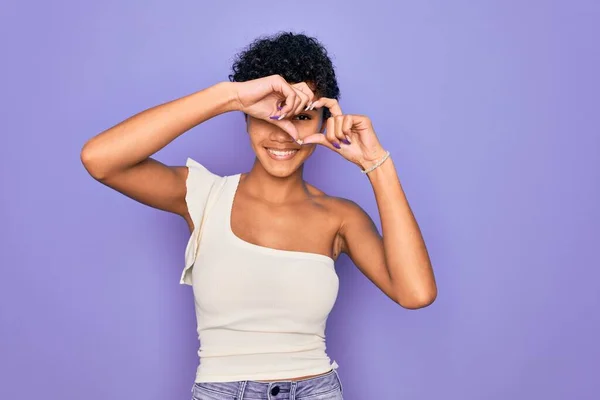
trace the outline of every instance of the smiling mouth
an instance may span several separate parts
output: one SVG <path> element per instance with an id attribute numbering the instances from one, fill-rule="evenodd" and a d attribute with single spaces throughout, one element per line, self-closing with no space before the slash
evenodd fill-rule
<path id="1" fill-rule="evenodd" d="M 283 149 L 265 148 L 270 157 L 276 160 L 288 160 L 294 157 L 298 151 L 298 149 Z"/>

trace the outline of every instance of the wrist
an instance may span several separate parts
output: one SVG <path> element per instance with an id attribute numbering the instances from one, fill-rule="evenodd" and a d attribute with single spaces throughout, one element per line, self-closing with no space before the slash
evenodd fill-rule
<path id="1" fill-rule="evenodd" d="M 379 148 L 371 152 L 367 155 L 358 163 L 359 167 L 363 170 L 367 170 L 375 165 L 382 159 L 386 156 L 387 152 L 383 148 L 379 147 Z"/>
<path id="2" fill-rule="evenodd" d="M 234 82 L 224 81 L 216 84 L 212 87 L 218 92 L 218 96 L 220 100 L 220 108 L 222 113 L 233 111 L 238 111 L 241 109 L 238 98 L 236 88 Z"/>

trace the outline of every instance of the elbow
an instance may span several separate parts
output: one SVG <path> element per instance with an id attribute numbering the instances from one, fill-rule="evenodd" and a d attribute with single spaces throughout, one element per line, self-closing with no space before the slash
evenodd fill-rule
<path id="1" fill-rule="evenodd" d="M 80 159 L 84 167 L 89 174 L 95 179 L 101 181 L 106 178 L 106 174 L 102 167 L 102 165 L 91 141 L 87 141 L 83 147 L 80 153 Z"/>
<path id="2" fill-rule="evenodd" d="M 401 295 L 396 296 L 396 302 L 402 307 L 409 310 L 414 310 L 424 308 L 432 304 L 436 300 L 437 296 L 437 290 L 435 289 L 427 291 L 426 292 L 409 296 Z"/>

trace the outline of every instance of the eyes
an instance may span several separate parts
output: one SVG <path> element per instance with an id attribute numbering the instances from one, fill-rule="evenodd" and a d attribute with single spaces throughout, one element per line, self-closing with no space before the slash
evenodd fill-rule
<path id="1" fill-rule="evenodd" d="M 300 114 L 296 116 L 295 115 L 294 120 L 296 120 L 307 121 L 312 119 L 313 118 L 309 115 L 305 114 Z"/>

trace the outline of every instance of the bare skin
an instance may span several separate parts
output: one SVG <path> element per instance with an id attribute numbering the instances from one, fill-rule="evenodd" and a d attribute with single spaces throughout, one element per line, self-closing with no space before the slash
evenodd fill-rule
<path id="1" fill-rule="evenodd" d="M 324 373 L 312 375 L 302 376 L 303 377 L 288 378 L 273 380 L 257 380 L 260 382 L 271 382 L 290 381 L 295 381 L 302 380 L 319 376 L 324 375 L 331 371 L 331 370 Z"/>
<path id="2" fill-rule="evenodd" d="M 246 114 L 247 129 L 256 158 L 253 168 L 241 177 L 231 214 L 231 231 L 241 239 L 264 247 L 321 254 L 337 259 L 342 252 L 348 254 L 359 270 L 393 301 L 410 310 L 427 306 L 435 299 L 437 291 L 430 262 L 422 238 L 399 181 L 391 157 L 368 175 L 374 191 L 382 221 L 383 238 L 379 233 L 370 217 L 356 204 L 347 200 L 329 196 L 302 180 L 303 162 L 313 153 L 316 144 L 326 146 L 363 169 L 370 167 L 385 154 L 367 117 L 343 115 L 336 100 L 316 97 L 307 83 L 290 84 L 277 75 L 242 83 L 224 82 L 176 100 L 152 108 L 135 115 L 90 139 L 81 150 L 81 160 L 88 172 L 98 181 L 143 204 L 180 215 L 192 231 L 194 227 L 185 203 L 187 166 L 165 166 L 151 156 L 193 127 L 220 114 L 239 110 Z M 274 155 L 270 149 L 292 151 L 294 155 L 284 159 Z M 334 116 L 322 124 L 322 107 L 327 107 Z M 287 380 L 305 379 L 318 375 L 292 377 Z"/>
<path id="3" fill-rule="evenodd" d="M 286 250 L 316 253 L 337 259 L 341 251 L 342 241 L 338 233 L 342 221 L 342 217 L 336 207 L 337 201 L 311 185 L 305 184 L 288 193 L 285 201 L 266 200 L 252 184 L 253 177 L 248 174 L 243 174 L 235 196 L 231 219 L 231 229 L 235 235 L 243 240 L 260 246 Z"/>

